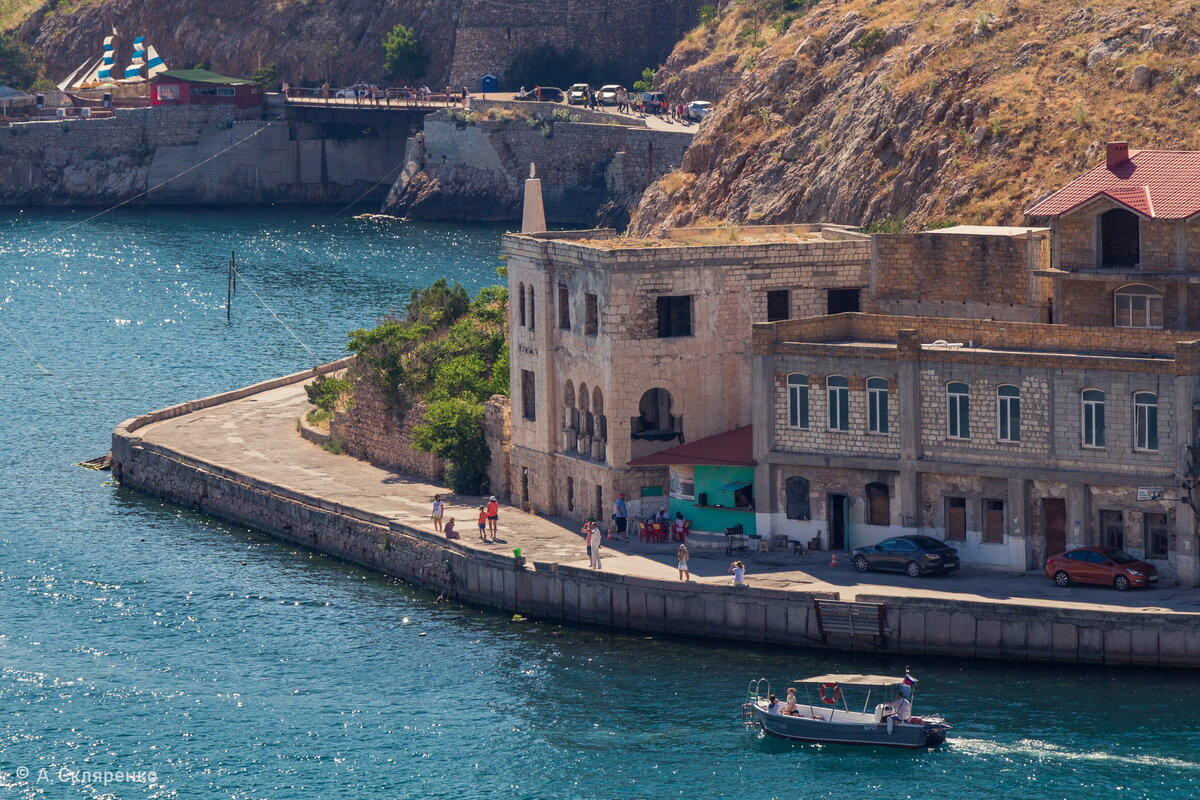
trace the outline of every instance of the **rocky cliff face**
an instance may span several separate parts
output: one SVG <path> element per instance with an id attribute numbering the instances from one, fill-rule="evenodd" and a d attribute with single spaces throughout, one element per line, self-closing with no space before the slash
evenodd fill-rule
<path id="1" fill-rule="evenodd" d="M 1200 109 L 1200 78 L 1191 61 L 1200 48 L 1195 1 L 1106 6 L 1051 0 L 852 0 L 848 2 L 765 0 L 736 5 L 683 40 L 657 79 L 667 91 L 694 98 L 725 100 L 703 125 L 680 170 L 659 180 L 643 197 L 632 228 L 639 233 L 704 221 L 775 223 L 818 220 L 855 224 L 886 221 L 911 228 L 932 222 L 1020 222 L 1023 208 L 1102 158 L 1105 140 L 1128 139 L 1134 148 L 1200 148 L 1194 122 Z"/>

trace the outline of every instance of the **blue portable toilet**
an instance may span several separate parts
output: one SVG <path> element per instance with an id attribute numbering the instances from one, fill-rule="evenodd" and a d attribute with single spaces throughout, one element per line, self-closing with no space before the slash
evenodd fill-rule
<path id="1" fill-rule="evenodd" d="M 493 93 L 497 92 L 498 80 L 496 76 L 490 74 L 483 76 L 481 83 L 481 89 L 483 93 Z"/>

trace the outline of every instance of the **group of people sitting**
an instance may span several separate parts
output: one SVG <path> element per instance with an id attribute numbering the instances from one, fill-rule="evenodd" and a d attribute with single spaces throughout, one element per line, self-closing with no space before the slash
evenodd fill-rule
<path id="1" fill-rule="evenodd" d="M 781 703 L 775 694 L 768 695 L 767 713 L 776 716 L 803 716 L 798 707 L 794 688 L 787 688 L 786 703 Z M 891 704 L 883 704 L 879 707 L 884 711 L 880 721 L 892 718 L 898 721 L 908 721 L 911 717 L 911 703 L 902 689 Z"/>

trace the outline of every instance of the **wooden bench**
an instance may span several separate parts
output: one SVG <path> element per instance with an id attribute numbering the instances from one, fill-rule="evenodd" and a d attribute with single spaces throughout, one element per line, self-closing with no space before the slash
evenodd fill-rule
<path id="1" fill-rule="evenodd" d="M 865 642 L 878 647 L 885 646 L 888 631 L 886 627 L 886 608 L 884 604 L 826 600 L 814 600 L 819 635 L 822 642 L 827 643 L 831 637 Z"/>

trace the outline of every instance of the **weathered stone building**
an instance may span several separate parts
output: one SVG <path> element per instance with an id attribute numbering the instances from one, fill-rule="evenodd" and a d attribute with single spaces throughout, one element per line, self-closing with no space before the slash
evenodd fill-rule
<path id="1" fill-rule="evenodd" d="M 1093 544 L 1118 545 L 1156 564 L 1165 577 L 1196 581 L 1195 520 L 1180 481 L 1194 476 L 1187 445 L 1196 440 L 1192 404 L 1200 394 L 1200 345 L 1165 331 L 1130 331 L 1115 335 L 1104 329 L 991 321 L 866 315 L 841 315 L 755 325 L 754 386 L 763 390 L 755 405 L 754 426 L 759 530 L 806 541 L 819 535 L 822 546 L 840 550 L 874 544 L 891 535 L 921 531 L 952 541 L 966 561 L 1023 572 L 1068 547 Z"/>
<path id="2" fill-rule="evenodd" d="M 535 509 L 570 517 L 607 519 L 617 492 L 626 492 L 635 512 L 644 503 L 651 512 L 663 501 L 668 476 L 664 467 L 630 468 L 630 460 L 750 423 L 750 323 L 856 309 L 867 279 L 868 238 L 837 226 L 803 225 L 745 229 L 698 229 L 675 231 L 665 240 L 618 239 L 611 231 L 565 232 L 506 236 L 510 309 L 512 425 L 511 482 L 514 499 Z"/>

